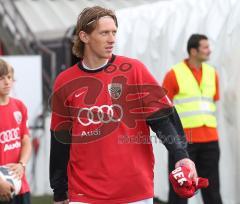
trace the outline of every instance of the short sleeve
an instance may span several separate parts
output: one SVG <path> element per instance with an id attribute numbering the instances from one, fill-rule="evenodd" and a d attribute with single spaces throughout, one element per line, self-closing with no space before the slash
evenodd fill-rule
<path id="1" fill-rule="evenodd" d="M 22 111 L 21 109 L 22 115 L 21 130 L 21 136 L 23 137 L 25 135 L 29 135 L 28 122 L 28 112 L 26 107 L 23 103 L 22 106 Z"/>
<path id="2" fill-rule="evenodd" d="M 167 72 L 164 78 L 163 82 L 163 86 L 166 90 L 167 92 L 167 96 L 171 99 L 169 100 L 173 101 L 174 96 L 178 94 L 179 90 L 179 88 L 176 78 L 175 74 L 172 68 L 171 70 Z"/>
<path id="3" fill-rule="evenodd" d="M 143 98 L 142 96 L 143 107 L 148 109 L 149 113 L 154 113 L 159 111 L 159 110 L 168 108 L 173 106 L 166 93 L 167 93 L 165 89 L 163 87 L 162 88 L 158 82 L 148 70 L 146 66 L 142 63 L 138 61 L 137 62 L 137 67 L 136 71 L 138 87 L 140 94 L 141 92 L 144 96 Z"/>
<path id="4" fill-rule="evenodd" d="M 67 104 L 67 98 L 66 91 L 57 78 L 54 85 L 53 90 L 53 91 L 50 102 L 52 114 L 51 112 L 51 130 L 54 131 L 65 130 L 69 130 L 71 126 L 69 122 L 70 122 L 70 118 L 69 111 Z"/>

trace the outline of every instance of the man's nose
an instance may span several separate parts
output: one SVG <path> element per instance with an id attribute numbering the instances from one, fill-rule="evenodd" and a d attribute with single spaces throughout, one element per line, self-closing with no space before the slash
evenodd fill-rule
<path id="1" fill-rule="evenodd" d="M 108 41 L 108 42 L 113 43 L 114 43 L 116 38 L 115 34 L 111 32 L 110 34 L 109 32 Z"/>

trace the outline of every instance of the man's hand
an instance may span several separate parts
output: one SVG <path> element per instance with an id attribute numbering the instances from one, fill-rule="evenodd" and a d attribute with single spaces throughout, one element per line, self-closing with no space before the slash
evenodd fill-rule
<path id="1" fill-rule="evenodd" d="M 12 191 L 14 191 L 14 188 L 10 183 L 3 180 L 0 180 L 0 201 L 10 201 L 12 197 L 11 194 Z"/>
<path id="2" fill-rule="evenodd" d="M 189 198 L 193 196 L 195 196 L 194 195 L 198 189 L 205 188 L 207 188 L 209 184 L 208 179 L 199 177 L 200 178 L 189 178 L 190 173 L 190 169 L 186 166 L 182 165 L 171 172 L 169 176 L 169 179 L 175 192 L 177 193 L 179 197 L 184 198 Z"/>
<path id="3" fill-rule="evenodd" d="M 68 199 L 63 201 L 57 201 L 59 202 L 54 201 L 54 204 L 69 204 L 69 200 Z"/>
<path id="4" fill-rule="evenodd" d="M 6 165 L 14 175 L 15 177 L 16 178 L 20 180 L 20 178 L 21 180 L 24 174 L 24 166 L 23 168 L 22 164 L 18 163 L 11 163 Z"/>
<path id="5" fill-rule="evenodd" d="M 180 160 L 175 164 L 175 168 L 182 167 L 180 166 L 184 166 L 190 169 L 189 178 L 193 178 L 191 179 L 196 180 L 198 176 L 197 173 L 194 162 L 191 160 L 187 158 Z"/>

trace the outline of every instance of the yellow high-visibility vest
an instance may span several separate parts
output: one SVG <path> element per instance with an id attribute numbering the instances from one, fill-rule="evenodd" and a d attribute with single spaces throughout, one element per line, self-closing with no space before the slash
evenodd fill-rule
<path id="1" fill-rule="evenodd" d="M 216 106 L 214 102 L 214 97 L 216 93 L 216 83 L 215 72 L 214 68 L 207 64 L 202 63 L 202 80 L 200 86 L 191 71 L 183 61 L 173 67 L 176 77 L 179 88 L 179 93 L 174 97 L 173 101 L 181 120 L 182 124 L 184 128 L 192 128 L 204 126 L 212 127 L 217 128 L 217 122 L 215 112 L 216 114 Z"/>

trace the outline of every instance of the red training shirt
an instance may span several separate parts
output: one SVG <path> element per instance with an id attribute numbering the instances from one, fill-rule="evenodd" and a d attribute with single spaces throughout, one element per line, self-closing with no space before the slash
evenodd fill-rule
<path id="1" fill-rule="evenodd" d="M 82 67 L 80 63 L 69 68 L 57 77 L 54 88 L 55 100 L 53 107 L 51 126 L 51 130 L 56 132 L 67 128 L 71 128 L 73 138 L 70 150 L 70 156 L 68 164 L 68 190 L 70 202 L 101 203 L 128 203 L 154 197 L 153 183 L 154 171 L 154 158 L 150 136 L 149 128 L 146 123 L 146 117 L 161 108 L 171 107 L 171 103 L 165 94 L 160 89 L 158 84 L 154 78 L 143 64 L 137 60 L 128 58 L 121 56 L 113 56 L 111 64 L 109 64 L 102 69 L 94 70 L 87 70 Z M 95 137 L 99 139 L 91 140 Z M 87 144 L 82 142 L 87 140 Z"/>
<path id="2" fill-rule="evenodd" d="M 10 97 L 9 102 L 7 105 L 0 105 L 0 165 L 5 165 L 11 163 L 18 163 L 20 158 L 21 146 L 21 141 L 24 135 L 29 135 L 29 131 L 27 127 L 27 121 L 28 117 L 27 114 L 27 110 L 25 106 L 20 100 L 13 98 Z M 19 194 L 23 194 L 30 191 L 28 183 L 25 174 L 24 175 L 22 179 L 22 187 Z"/>

